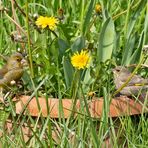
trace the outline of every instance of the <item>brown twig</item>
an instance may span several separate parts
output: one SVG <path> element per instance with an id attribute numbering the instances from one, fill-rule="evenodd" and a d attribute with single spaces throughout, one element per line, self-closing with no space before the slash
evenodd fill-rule
<path id="1" fill-rule="evenodd" d="M 128 67 L 136 67 L 138 65 L 136 64 L 132 64 L 130 65 L 126 66 Z M 148 65 L 146 64 L 141 64 L 142 67 L 144 67 L 148 68 Z"/>
<path id="2" fill-rule="evenodd" d="M 17 22 L 17 20 L 14 7 L 14 0 L 11 0 L 12 13 L 14 21 Z M 21 32 L 20 28 L 16 25 L 16 29 L 19 36 L 20 35 L 21 37 Z M 23 49 L 25 49 L 25 47 L 24 43 L 20 43 Z"/>
<path id="3" fill-rule="evenodd" d="M 25 13 L 17 3 L 16 0 L 13 0 L 16 6 L 17 7 L 24 17 L 26 17 L 26 14 Z M 29 18 L 28 18 L 31 23 L 34 22 Z"/>
<path id="4" fill-rule="evenodd" d="M 4 56 L 0 54 L 0 56 L 3 60 L 7 61 L 7 57 Z"/>
<path id="5" fill-rule="evenodd" d="M 16 25 L 25 36 L 27 36 L 27 34 L 19 24 L 13 19 L 5 12 L 5 15 Z"/>

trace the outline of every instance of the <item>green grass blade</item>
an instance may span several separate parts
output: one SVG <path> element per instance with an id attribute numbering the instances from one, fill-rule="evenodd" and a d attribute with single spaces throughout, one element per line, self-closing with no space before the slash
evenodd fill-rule
<path id="1" fill-rule="evenodd" d="M 131 36 L 130 36 L 128 41 L 126 43 L 124 51 L 124 54 L 122 58 L 122 65 L 128 65 L 130 63 L 130 59 L 133 53 L 135 42 L 135 35 Z"/>
<path id="2" fill-rule="evenodd" d="M 144 7 L 146 3 L 146 1 L 145 0 L 141 0 L 141 4 L 140 2 L 139 5 L 135 11 L 130 18 L 128 25 L 127 33 L 126 38 L 127 39 L 129 39 L 130 35 L 131 35 L 134 28 L 136 22 L 140 15 L 140 14 Z"/>
<path id="3" fill-rule="evenodd" d="M 85 35 L 87 33 L 87 29 L 89 29 L 89 25 L 92 15 L 92 14 L 94 7 L 94 2 L 96 1 L 92 0 L 91 0 L 89 4 L 88 8 L 85 19 L 83 25 L 83 34 Z M 82 23 L 82 22 L 81 21 L 81 23 Z"/>
<path id="4" fill-rule="evenodd" d="M 141 36 L 139 40 L 139 45 L 138 46 L 136 51 L 135 49 L 135 51 L 130 59 L 130 64 L 138 63 L 140 59 L 142 51 L 142 47 L 144 42 L 144 31 L 141 35 Z"/>
<path id="5" fill-rule="evenodd" d="M 146 8 L 146 13 L 144 25 L 144 32 L 145 36 L 144 39 L 144 43 L 147 44 L 148 42 L 148 3 L 147 1 Z"/>

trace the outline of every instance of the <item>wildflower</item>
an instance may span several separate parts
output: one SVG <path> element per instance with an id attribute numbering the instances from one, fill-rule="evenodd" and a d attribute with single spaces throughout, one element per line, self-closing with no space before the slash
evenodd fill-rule
<path id="1" fill-rule="evenodd" d="M 53 17 L 45 17 L 41 16 L 37 19 L 36 24 L 36 25 L 44 29 L 45 28 L 48 26 L 50 30 L 54 31 L 56 27 L 56 26 L 58 23 L 59 22 L 57 18 Z"/>
<path id="2" fill-rule="evenodd" d="M 102 9 L 100 4 L 96 4 L 95 6 L 95 10 L 97 14 L 101 13 L 102 11 Z"/>
<path id="3" fill-rule="evenodd" d="M 83 50 L 79 53 L 77 51 L 71 58 L 71 62 L 74 67 L 78 69 L 82 69 L 87 68 L 89 63 L 90 63 L 90 57 L 88 52 Z"/>

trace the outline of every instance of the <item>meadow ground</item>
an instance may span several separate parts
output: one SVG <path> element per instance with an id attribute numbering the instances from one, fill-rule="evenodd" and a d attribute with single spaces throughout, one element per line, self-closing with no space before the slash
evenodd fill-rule
<path id="1" fill-rule="evenodd" d="M 9 90 L 11 94 L 8 98 L 9 105 L 4 107 L 1 104 L 0 117 L 0 147 L 83 147 L 115 147 L 148 148 L 148 123 L 147 114 L 142 112 L 136 116 L 125 116 L 117 118 L 113 118 L 109 117 L 109 107 L 110 101 L 116 94 L 115 83 L 114 85 L 112 69 L 118 65 L 133 67 L 131 69 L 132 71 L 135 67 L 133 74 L 137 73 L 144 78 L 148 78 L 148 2 L 145 0 L 122 0 L 118 1 L 114 0 L 107 1 L 103 0 L 51 0 L 53 1 L 42 0 L 34 1 L 36 0 L 26 1 L 6 0 L 0 2 L 0 53 L 1 57 L 9 55 L 17 51 L 23 53 L 28 61 L 28 66 L 24 66 L 24 72 L 19 85 L 14 86 Z M 62 118 L 63 111 L 61 103 L 59 106 L 60 119 L 54 119 L 49 116 L 45 118 L 40 115 L 37 119 L 29 115 L 16 115 L 14 107 L 14 102 L 10 101 L 15 94 L 22 95 L 28 95 L 37 97 L 41 96 L 47 98 L 57 98 L 60 100 L 64 98 L 68 98 L 73 100 L 75 105 L 77 98 L 81 98 L 82 107 L 78 116 L 75 117 L 72 115 L 67 119 Z M 97 119 L 91 117 L 89 113 L 87 103 L 93 95 L 104 98 L 104 105 L 102 118 Z M 27 127 L 33 133 L 28 140 L 24 137 L 22 127 Z M 11 130 L 6 129 L 6 121 L 10 120 L 14 123 Z M 147 100 L 141 105 L 146 109 Z M 4 66 L 4 60 L 0 60 L 0 66 Z M 40 103 L 37 108 L 40 110 Z M 133 99 L 138 100 L 138 96 Z"/>

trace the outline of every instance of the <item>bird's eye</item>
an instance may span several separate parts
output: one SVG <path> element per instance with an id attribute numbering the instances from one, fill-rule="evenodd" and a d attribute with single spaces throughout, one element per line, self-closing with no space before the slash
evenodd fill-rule
<path id="1" fill-rule="evenodd" d="M 120 69 L 115 69 L 116 72 L 120 72 Z"/>
<path id="2" fill-rule="evenodd" d="M 15 59 L 19 62 L 22 60 L 19 58 Z"/>

